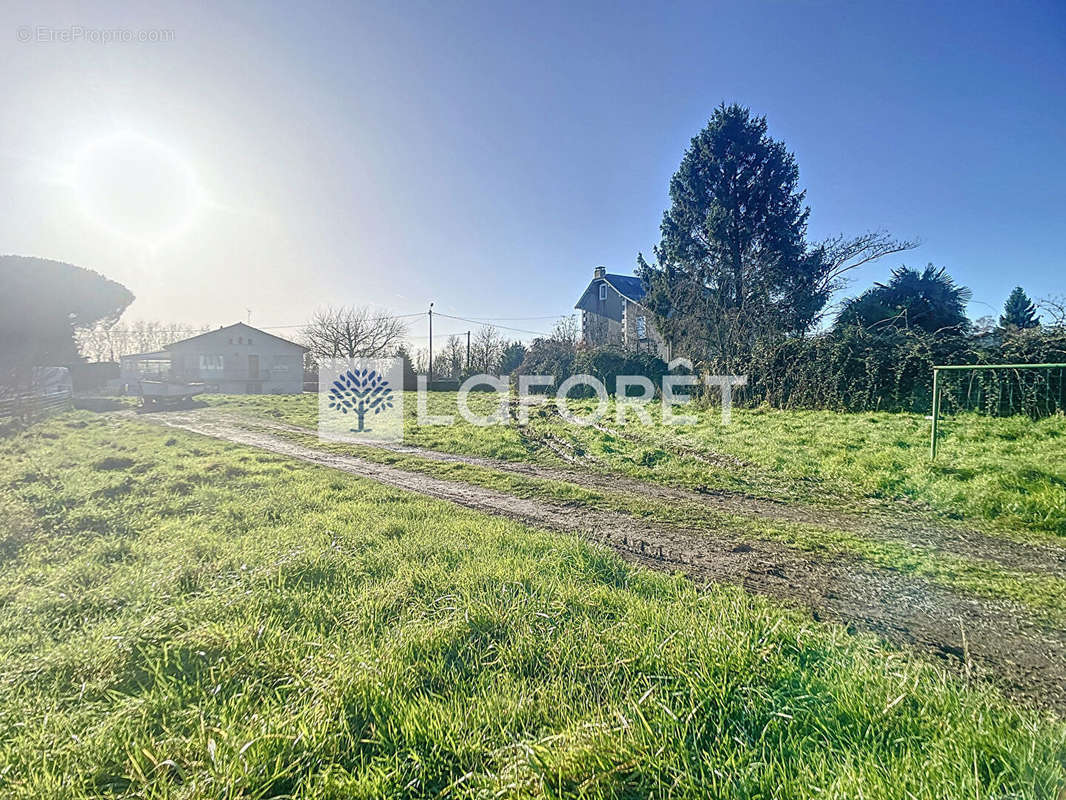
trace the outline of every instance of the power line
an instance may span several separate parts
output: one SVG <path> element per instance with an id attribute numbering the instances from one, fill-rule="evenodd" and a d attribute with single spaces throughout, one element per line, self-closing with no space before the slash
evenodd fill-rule
<path id="1" fill-rule="evenodd" d="M 541 336 L 549 336 L 548 332 L 536 331 L 501 325 L 496 325 L 492 327 L 497 327 L 506 330 Z M 482 325 L 487 324 L 479 320 L 449 315 L 437 312 L 439 316 L 475 324 Z"/>
<path id="2" fill-rule="evenodd" d="M 527 317 L 480 317 L 479 321 L 489 322 L 494 321 L 522 321 L 541 320 L 556 319 L 571 316 L 573 312 L 563 314 L 539 316 Z"/>

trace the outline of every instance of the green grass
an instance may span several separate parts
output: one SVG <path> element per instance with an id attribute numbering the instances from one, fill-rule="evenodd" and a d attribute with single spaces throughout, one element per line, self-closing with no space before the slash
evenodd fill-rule
<path id="1" fill-rule="evenodd" d="M 936 668 L 726 586 L 699 591 L 686 581 L 631 567 L 604 549 L 260 452 L 138 423 L 74 412 L 0 443 L 0 791 L 3 797 L 543 797 L 1054 797 L 1066 780 L 1066 725 L 1015 707 L 990 689 L 965 685 Z"/>
<path id="2" fill-rule="evenodd" d="M 516 474 L 477 465 L 431 459 L 369 446 L 322 442 L 314 434 L 275 430 L 274 434 L 323 451 L 359 456 L 363 459 L 445 479 L 493 489 L 516 496 L 574 504 L 693 529 L 729 533 L 740 538 L 773 541 L 822 555 L 852 556 L 874 565 L 922 577 L 949 588 L 991 599 L 1007 598 L 1026 606 L 1038 620 L 1066 629 L 1066 582 L 1057 577 L 1009 569 L 988 560 L 963 557 L 900 539 L 867 536 L 833 527 L 718 511 L 699 504 L 677 500 L 667 501 L 628 492 L 592 489 L 566 482 Z"/>
<path id="3" fill-rule="evenodd" d="M 408 443 L 448 452 L 560 464 L 542 445 L 544 436 L 567 444 L 589 468 L 690 488 L 720 489 L 835 508 L 860 508 L 872 502 L 900 501 L 947 518 L 1019 535 L 1066 537 L 1066 417 L 1056 416 L 1034 422 L 1026 418 L 992 418 L 969 414 L 945 418 L 938 460 L 932 464 L 928 457 L 929 422 L 920 415 L 880 413 L 847 414 L 821 411 L 734 410 L 732 425 L 721 426 L 716 409 L 700 410 L 698 425 L 664 426 L 652 405 L 654 426 L 615 425 L 613 406 L 600 429 L 569 426 L 553 413 L 535 414 L 525 436 L 516 426 L 476 427 L 459 418 L 453 427 L 416 426 L 414 394 L 408 393 L 405 403 Z M 289 397 L 216 397 L 212 403 L 309 427 L 317 426 L 316 396 Z M 453 393 L 430 393 L 430 413 L 456 413 Z M 488 404 L 492 397 L 475 395 L 472 404 Z M 575 408 L 590 408 L 590 404 L 574 401 Z"/>

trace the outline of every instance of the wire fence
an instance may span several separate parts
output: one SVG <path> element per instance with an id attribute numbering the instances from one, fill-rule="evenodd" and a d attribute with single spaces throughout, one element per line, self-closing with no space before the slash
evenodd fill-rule
<path id="1" fill-rule="evenodd" d="M 990 416 L 1026 415 L 1035 418 L 1066 412 L 1066 364 L 1009 364 L 1005 365 L 957 365 L 936 367 L 941 413 L 973 411 Z"/>
<path id="2" fill-rule="evenodd" d="M 70 409 L 72 405 L 72 393 L 70 389 L 64 389 L 45 394 L 23 393 L 8 394 L 0 397 L 0 419 L 19 419 L 28 421 L 38 419 Z"/>

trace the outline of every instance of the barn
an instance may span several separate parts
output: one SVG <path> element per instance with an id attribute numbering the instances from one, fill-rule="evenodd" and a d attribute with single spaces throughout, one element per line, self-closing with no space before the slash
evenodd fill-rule
<path id="1" fill-rule="evenodd" d="M 299 394 L 303 387 L 303 363 L 306 347 L 242 323 L 237 323 L 166 345 L 163 351 L 122 357 L 122 379 L 128 386 L 141 378 L 163 379 L 180 383 L 205 383 L 209 390 L 229 394 Z"/>

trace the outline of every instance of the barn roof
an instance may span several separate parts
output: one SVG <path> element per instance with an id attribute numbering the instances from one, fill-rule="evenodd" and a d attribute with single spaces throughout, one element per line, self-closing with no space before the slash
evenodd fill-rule
<path id="1" fill-rule="evenodd" d="M 170 353 L 164 350 L 160 351 L 155 351 L 121 355 L 119 360 L 131 360 L 135 361 L 150 360 L 162 360 L 170 358 Z"/>
<path id="2" fill-rule="evenodd" d="M 183 346 L 205 338 L 228 332 L 238 332 L 244 336 L 251 334 L 262 336 L 299 348 L 304 351 L 310 349 L 302 345 L 239 322 L 232 325 L 218 328 L 165 346 L 167 350 L 179 346 Z"/>

